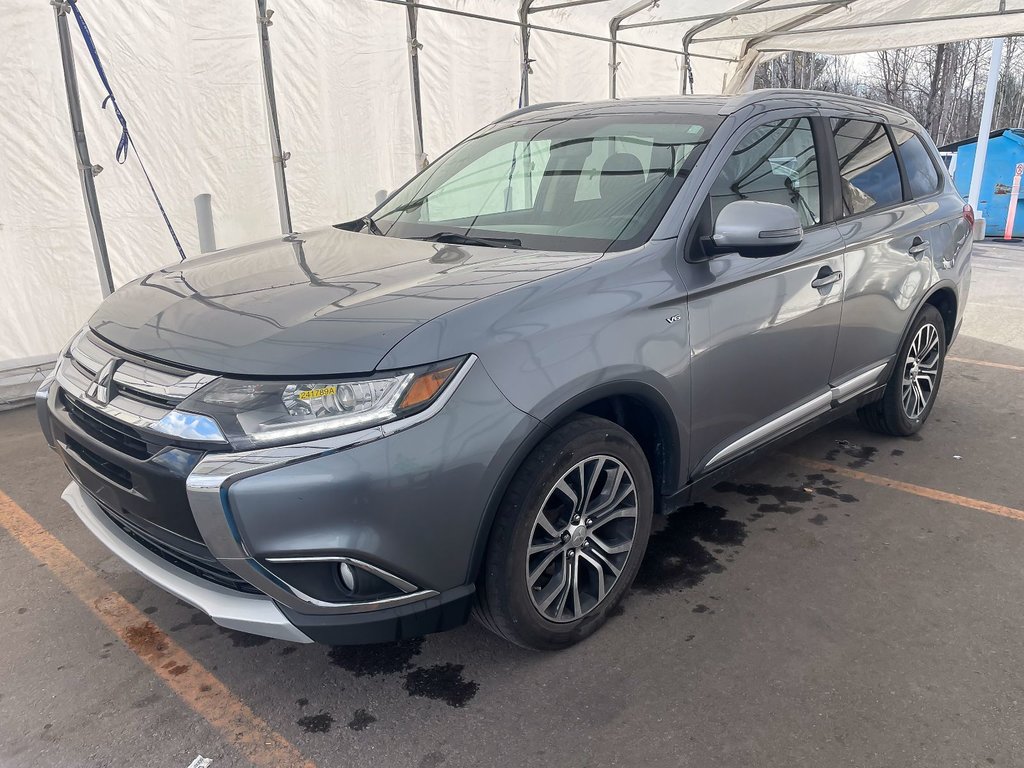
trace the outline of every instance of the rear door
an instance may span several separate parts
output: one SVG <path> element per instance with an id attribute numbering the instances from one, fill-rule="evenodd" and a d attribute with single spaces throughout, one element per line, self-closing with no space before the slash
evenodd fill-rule
<path id="1" fill-rule="evenodd" d="M 692 246 L 681 269 L 689 293 L 688 308 L 691 343 L 691 474 L 713 469 L 830 407 L 828 381 L 840 327 L 844 244 L 834 224 L 824 223 L 821 172 L 824 157 L 819 150 L 823 132 L 814 128 L 814 112 L 774 112 L 737 138 L 711 170 L 713 181 L 691 236 Z M 727 204 L 737 200 L 766 201 L 791 206 L 798 212 L 805 230 L 803 242 L 789 254 L 764 258 L 746 258 L 732 252 L 705 258 L 699 249 L 699 237 L 712 231 L 716 216 Z"/>
<path id="2" fill-rule="evenodd" d="M 942 239 L 941 232 L 931 229 L 937 224 L 914 199 L 894 145 L 893 130 L 883 121 L 852 115 L 831 115 L 828 123 L 833 137 L 837 161 L 840 203 L 839 231 L 846 246 L 843 314 L 831 377 L 833 384 L 840 385 L 847 397 L 866 390 L 882 380 L 887 364 L 897 352 L 903 333 L 931 282 L 931 243 Z"/>
<path id="3" fill-rule="evenodd" d="M 925 215 L 925 225 L 919 233 L 917 246 L 924 245 L 926 249 L 915 248 L 915 256 L 932 274 L 933 279 L 950 276 L 947 270 L 953 269 L 966 241 L 972 236 L 972 231 L 964 217 L 964 202 L 956 192 L 951 179 L 943 166 L 931 141 L 924 135 L 909 129 L 893 125 L 892 130 L 909 194 Z"/>

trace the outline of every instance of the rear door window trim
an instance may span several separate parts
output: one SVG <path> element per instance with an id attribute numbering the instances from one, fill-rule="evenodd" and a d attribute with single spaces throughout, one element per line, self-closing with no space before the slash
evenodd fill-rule
<path id="1" fill-rule="evenodd" d="M 830 138 L 835 166 L 837 189 L 836 188 L 838 215 L 834 223 L 842 223 L 858 220 L 863 217 L 891 211 L 918 201 L 905 199 L 883 206 L 877 206 L 865 211 L 843 215 L 842 192 L 839 182 L 841 177 L 838 161 L 838 149 L 835 142 L 835 135 L 829 126 L 830 122 L 834 119 L 846 119 L 879 124 L 884 127 L 889 138 L 890 146 L 896 158 L 897 166 L 901 181 L 901 191 L 905 196 L 904 179 L 904 174 L 902 170 L 902 160 L 899 156 L 897 147 L 893 143 L 889 121 L 870 115 L 863 115 L 846 112 L 831 111 L 821 115 Z"/>
<path id="2" fill-rule="evenodd" d="M 898 155 L 901 159 L 901 169 L 902 167 L 902 146 L 895 142 L 895 129 L 898 128 L 909 133 L 920 141 L 938 177 L 938 189 L 921 196 L 914 196 L 910 190 L 910 200 L 914 202 L 926 201 L 939 196 L 948 191 L 947 182 L 952 183 L 948 169 L 943 165 L 939 164 L 922 132 L 908 125 L 895 126 L 891 123 L 887 123 Z M 906 183 L 909 190 L 909 178 Z"/>

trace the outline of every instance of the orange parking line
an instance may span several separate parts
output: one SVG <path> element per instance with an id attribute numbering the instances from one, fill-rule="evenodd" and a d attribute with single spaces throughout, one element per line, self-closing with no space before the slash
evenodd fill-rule
<path id="1" fill-rule="evenodd" d="M 1024 372 L 1024 366 L 1020 366 L 1007 364 L 953 356 L 947 356 L 945 360 L 949 361 L 979 365 L 989 367 L 1015 371 L 1020 372 Z"/>
<path id="2" fill-rule="evenodd" d="M 217 730 L 235 749 L 255 766 L 270 768 L 316 768 L 295 747 L 258 716 L 216 677 L 165 634 L 140 611 L 117 592 L 4 493 L 0 490 L 0 524 L 135 653 L 179 698 Z"/>
<path id="3" fill-rule="evenodd" d="M 945 502 L 1017 520 L 1024 521 L 1024 511 L 1010 507 L 892 479 L 843 467 L 827 462 L 798 457 L 798 461 L 806 466 L 819 470 L 833 472 L 857 480 L 902 491 L 933 500 Z"/>

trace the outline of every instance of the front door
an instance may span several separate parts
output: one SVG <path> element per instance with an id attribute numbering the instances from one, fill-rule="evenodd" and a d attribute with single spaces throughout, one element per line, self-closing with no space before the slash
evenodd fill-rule
<path id="1" fill-rule="evenodd" d="M 755 127 L 737 143 L 718 174 L 705 205 L 705 221 L 712 223 L 725 205 L 736 200 L 760 200 L 788 205 L 797 210 L 805 229 L 804 241 L 788 255 L 747 259 L 734 252 L 703 260 L 686 259 L 683 278 L 689 292 L 688 311 L 692 342 L 691 381 L 692 402 L 690 467 L 691 475 L 722 466 L 735 457 L 830 408 L 829 378 L 840 326 L 843 286 L 843 241 L 835 224 L 822 224 L 821 162 L 809 115 L 770 121 Z"/>

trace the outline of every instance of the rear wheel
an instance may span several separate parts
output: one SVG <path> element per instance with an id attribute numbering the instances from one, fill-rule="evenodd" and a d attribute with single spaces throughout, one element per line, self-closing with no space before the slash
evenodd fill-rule
<path id="1" fill-rule="evenodd" d="M 490 540 L 474 615 L 490 630 L 521 646 L 539 650 L 562 649 L 583 639 L 598 629 L 632 583 L 646 548 L 653 516 L 653 488 L 650 471 L 642 449 L 628 432 L 612 422 L 592 416 L 578 416 L 554 431 L 534 450 L 519 469 L 502 501 Z"/>
<path id="2" fill-rule="evenodd" d="M 901 348 L 894 368 L 882 398 L 877 402 L 861 408 L 858 413 L 863 423 L 872 430 L 892 435 L 905 436 L 916 433 L 926 421 L 934 405 L 942 375 L 946 348 L 944 325 L 940 312 L 932 305 L 926 305 L 919 314 Z"/>

